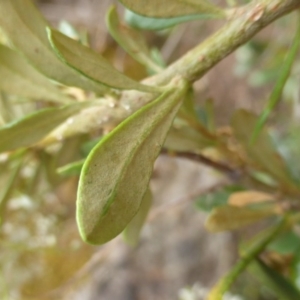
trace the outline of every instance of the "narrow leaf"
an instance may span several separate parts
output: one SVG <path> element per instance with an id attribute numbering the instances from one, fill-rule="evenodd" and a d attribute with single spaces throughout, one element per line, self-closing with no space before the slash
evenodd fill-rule
<path id="1" fill-rule="evenodd" d="M 205 0 L 163 0 L 165 1 L 155 0 L 150 1 L 148 0 L 138 0 L 140 1 L 132 0 L 119 0 L 122 4 L 132 11 L 138 14 L 145 16 L 159 18 L 165 18 L 182 16 L 200 14 L 210 14 L 220 16 L 224 16 L 223 10 Z"/>
<path id="2" fill-rule="evenodd" d="M 131 89 L 149 92 L 158 91 L 153 87 L 147 86 L 133 80 L 112 67 L 112 65 L 104 58 L 99 54 L 95 52 L 91 49 L 66 36 L 57 31 L 47 28 L 50 43 L 58 57 L 65 63 L 90 79 L 102 84 L 112 87 L 122 89 Z"/>
<path id="3" fill-rule="evenodd" d="M 231 194 L 228 200 L 228 204 L 233 206 L 242 207 L 253 204 L 261 203 L 275 200 L 275 197 L 272 195 L 267 193 L 256 191 L 239 191 L 241 192 L 236 192 Z"/>
<path id="4" fill-rule="evenodd" d="M 183 126 L 173 126 L 170 130 L 165 141 L 164 148 L 175 151 L 187 151 L 196 152 L 203 149 L 203 148 L 208 147 L 213 145 L 212 141 L 204 137 L 191 127 L 185 125 Z"/>
<path id="5" fill-rule="evenodd" d="M 3 187 L 2 193 L 0 195 L 0 226 L 2 225 L 4 221 L 7 204 L 14 190 L 17 179 L 18 180 L 23 161 L 23 153 L 21 153 L 20 157 L 17 157 L 16 161 L 17 159 L 16 165 L 13 169 L 8 180 L 4 186 Z"/>
<path id="6" fill-rule="evenodd" d="M 92 81 L 82 76 L 66 65 L 59 60 L 54 53 L 47 38 L 46 27 L 49 26 L 40 13 L 35 7 L 31 0 L 0 0 L 0 26 L 15 48 L 23 54 L 35 68 L 48 77 L 69 86 L 76 86 L 87 90 L 91 90 L 97 93 L 104 93 L 108 91 L 108 89 L 99 85 Z"/>
<path id="7" fill-rule="evenodd" d="M 158 72 L 162 70 L 162 68 L 154 62 L 152 58 L 144 37 L 141 33 L 123 24 L 121 24 L 115 7 L 113 6 L 108 12 L 106 18 L 106 22 L 110 33 L 113 37 L 124 50 L 135 59 L 142 64 L 154 71 Z"/>
<path id="8" fill-rule="evenodd" d="M 183 16 L 168 18 L 161 18 L 149 17 L 137 14 L 130 10 L 126 8 L 124 16 L 126 23 L 135 28 L 140 29 L 146 30 L 157 31 L 169 28 L 182 23 L 191 21 L 195 20 L 210 19 L 222 18 L 222 15 L 204 14 L 198 14 Z"/>
<path id="9" fill-rule="evenodd" d="M 80 173 L 82 169 L 82 167 L 84 163 L 85 159 L 83 159 L 66 165 L 57 169 L 57 173 L 63 176 L 78 176 Z"/>
<path id="10" fill-rule="evenodd" d="M 280 72 L 279 77 L 272 92 L 270 96 L 266 107 L 259 118 L 255 126 L 251 140 L 253 144 L 262 129 L 270 114 L 278 103 L 279 103 L 283 90 L 288 79 L 294 63 L 297 56 L 299 52 L 300 46 L 300 17 L 298 23 L 298 27 L 293 41 L 289 51 L 286 56 L 285 60 L 282 64 L 282 68 Z"/>
<path id="11" fill-rule="evenodd" d="M 7 124 L 0 128 L 0 152 L 9 151 L 22 147 L 26 147 L 32 145 L 36 143 L 45 136 L 52 130 L 59 125 L 69 117 L 77 113 L 82 109 L 86 107 L 91 105 L 91 103 L 78 103 L 58 108 L 48 108 L 38 111 L 27 116 L 23 118 Z"/>
<path id="12" fill-rule="evenodd" d="M 44 100 L 48 100 L 61 103 L 64 102 L 71 102 L 70 98 L 64 95 L 50 81 L 35 69 L 21 56 L 16 52 L 5 46 L 0 45 L 0 89 L 7 93 L 33 99 Z"/>
<path id="13" fill-rule="evenodd" d="M 294 233 L 292 228 L 292 230 L 286 231 L 270 244 L 268 248 L 270 250 L 283 255 L 292 255 L 296 253 L 299 253 L 300 247 L 300 241 L 299 236 L 295 233 Z"/>
<path id="14" fill-rule="evenodd" d="M 219 280 L 219 281 L 213 288 L 210 292 L 207 300 L 220 300 L 224 299 L 223 296 L 229 289 L 236 279 L 245 269 L 260 253 L 262 253 L 269 243 L 281 233 L 285 226 L 286 226 L 287 222 L 286 218 L 282 218 L 282 219 L 278 224 L 274 225 L 268 230 L 268 234 L 266 235 L 256 243 L 251 244 L 246 250 L 243 254 L 241 258 L 229 271 L 226 275 Z"/>
<path id="15" fill-rule="evenodd" d="M 236 139 L 242 144 L 246 151 L 249 156 L 250 160 L 257 165 L 264 171 L 271 175 L 275 179 L 279 181 L 281 185 L 283 185 L 292 191 L 298 191 L 298 188 L 294 185 L 288 170 L 281 156 L 276 150 L 273 145 L 269 135 L 265 130 L 262 130 L 258 136 L 254 146 L 251 142 L 251 135 L 254 129 L 257 118 L 253 113 L 242 110 L 238 110 L 234 115 L 231 122 L 234 132 Z"/>
<path id="16" fill-rule="evenodd" d="M 130 245 L 132 246 L 136 246 L 138 242 L 141 230 L 147 217 L 147 216 L 152 204 L 152 195 L 150 190 L 148 189 L 145 194 L 141 202 L 140 208 L 139 209 L 137 213 L 130 222 L 127 226 L 123 232 L 123 236 L 125 241 Z"/>
<path id="17" fill-rule="evenodd" d="M 218 232 L 227 230 L 231 230 L 238 229 L 244 226 L 249 225 L 260 220 L 270 216 L 274 215 L 274 209 L 268 207 L 264 207 L 259 209 L 252 209 L 244 207 L 239 207 L 231 206 L 225 205 L 227 206 L 221 206 L 214 209 L 209 216 L 207 220 L 205 225 L 207 229 L 213 232 Z"/>
<path id="18" fill-rule="evenodd" d="M 187 91 L 186 83 L 176 82 L 178 86 L 167 91 L 154 101 L 146 105 L 127 119 L 101 140 L 97 146 L 92 150 L 83 167 L 79 183 L 77 206 L 77 220 L 81 237 L 87 242 L 94 244 L 102 244 L 112 239 L 122 232 L 138 211 L 150 180 L 154 162 L 160 151 L 168 131 L 181 104 L 183 95 Z"/>
<path id="19" fill-rule="evenodd" d="M 250 271 L 252 271 L 254 276 L 265 286 L 269 288 L 271 292 L 275 294 L 277 298 L 278 297 L 283 300 L 300 300 L 300 291 L 296 289 L 296 287 L 288 280 L 284 276 L 272 269 L 263 262 L 258 259 L 251 263 L 250 267 Z"/>

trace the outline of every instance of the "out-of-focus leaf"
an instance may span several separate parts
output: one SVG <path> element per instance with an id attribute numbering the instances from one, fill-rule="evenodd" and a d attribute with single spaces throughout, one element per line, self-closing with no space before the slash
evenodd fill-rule
<path id="1" fill-rule="evenodd" d="M 141 230 L 147 217 L 147 216 L 152 204 L 152 195 L 150 190 L 148 189 L 145 194 L 141 202 L 140 208 L 139 209 L 137 213 L 130 222 L 127 226 L 123 232 L 123 237 L 126 242 L 130 245 L 132 246 L 136 246 L 138 242 Z"/>
<path id="2" fill-rule="evenodd" d="M 23 147 L 29 146 L 37 142 L 45 136 L 52 130 L 59 125 L 69 117 L 77 113 L 82 109 L 87 107 L 91 105 L 91 103 L 83 102 L 85 103 L 79 103 L 68 105 L 63 107 L 55 108 L 48 108 L 38 111 L 27 116 L 23 118 L 7 124 L 0 128 L 0 152 L 8 151 Z"/>
<path id="3" fill-rule="evenodd" d="M 145 16 L 157 18 L 168 18 L 182 16 L 200 14 L 205 14 L 214 15 L 217 17 L 223 17 L 224 15 L 223 10 L 206 0 L 166 0 L 162 1 L 158 0 L 154 0 L 150 1 L 146 0 L 139 1 L 133 0 L 119 0 L 123 5 L 132 11 L 138 14 Z"/>
<path id="4" fill-rule="evenodd" d="M 58 57 L 65 63 L 83 75 L 99 83 L 112 87 L 122 89 L 133 89 L 148 92 L 157 92 L 156 88 L 141 84 L 128 77 L 117 70 L 104 58 L 99 54 L 95 52 L 91 49 L 64 35 L 57 31 L 47 28 L 49 39 L 54 50 Z"/>
<path id="5" fill-rule="evenodd" d="M 92 150 L 83 167 L 79 183 L 77 205 L 77 220 L 81 237 L 87 242 L 94 244 L 102 244 L 112 239 L 122 232 L 138 211 L 143 197 L 147 189 L 153 168 L 153 164 L 161 149 L 169 129 L 182 102 L 182 98 L 187 89 L 186 83 L 176 81 L 177 89 L 171 88 L 158 98 L 145 106 L 132 115 L 101 140 L 99 144 Z"/>
<path id="6" fill-rule="evenodd" d="M 253 144 L 262 129 L 270 114 L 278 103 L 280 101 L 282 93 L 288 79 L 299 50 L 300 46 L 300 17 L 298 23 L 298 27 L 292 44 L 289 50 L 285 59 L 282 64 L 282 68 L 279 74 L 279 77 L 272 92 L 270 96 L 266 107 L 257 121 L 251 139 Z"/>
<path id="7" fill-rule="evenodd" d="M 99 85 L 85 77 L 80 75 L 72 69 L 63 63 L 57 58 L 52 49 L 48 40 L 46 31 L 47 23 L 39 12 L 34 6 L 31 0 L 0 0 L 0 26 L 15 48 L 19 51 L 23 53 L 33 66 L 46 76 L 64 84 L 70 86 L 76 86 L 87 90 L 91 90 L 97 93 L 104 93 L 110 90 Z"/>
<path id="8" fill-rule="evenodd" d="M 226 205 L 227 206 L 221 206 L 214 209 L 209 216 L 207 220 L 205 225 L 207 229 L 213 232 L 218 232 L 227 230 L 231 230 L 238 229 L 244 226 L 249 225 L 260 220 L 270 216 L 274 215 L 274 209 L 269 207 L 265 207 L 258 209 L 252 209 L 244 207 L 238 207 Z"/>
<path id="9" fill-rule="evenodd" d="M 227 204 L 228 196 L 229 198 L 229 193 L 226 191 L 222 191 L 224 190 L 208 194 L 201 197 L 197 200 L 196 205 L 199 209 L 206 212 L 210 212 L 213 208 Z"/>
<path id="10" fill-rule="evenodd" d="M 202 135 L 204 139 L 210 140 L 212 143 L 215 138 L 213 134 L 205 127 L 204 123 L 202 123 L 198 117 L 197 113 L 194 106 L 194 93 L 192 89 L 190 89 L 186 96 L 186 97 L 180 110 L 178 114 L 180 118 L 186 120 L 184 121 L 190 125 L 190 127 L 191 127 L 195 129 Z"/>
<path id="11" fill-rule="evenodd" d="M 296 287 L 287 279 L 279 273 L 272 269 L 260 260 L 256 259 L 258 260 L 252 262 L 249 267 L 250 270 L 257 279 L 273 293 L 280 299 L 285 300 L 300 300 L 300 291 L 296 289 Z"/>
<path id="12" fill-rule="evenodd" d="M 230 195 L 234 192 L 242 190 L 243 189 L 239 186 L 231 185 L 233 186 L 227 186 L 222 189 L 215 192 L 209 193 L 202 196 L 196 200 L 196 207 L 201 210 L 206 212 L 210 212 L 213 208 L 227 204 L 228 199 Z"/>
<path id="13" fill-rule="evenodd" d="M 108 12 L 106 18 L 106 22 L 110 33 L 113 37 L 124 50 L 136 60 L 150 69 L 156 72 L 163 70 L 160 66 L 155 63 L 151 57 L 151 54 L 147 46 L 146 41 L 143 35 L 139 32 L 123 24 L 121 24 L 115 7 L 112 7 Z"/>
<path id="14" fill-rule="evenodd" d="M 104 136 L 99 136 L 101 137 L 98 137 L 94 139 L 88 141 L 81 145 L 81 151 L 84 156 L 87 156 L 90 152 L 99 142 L 103 137 Z"/>
<path id="15" fill-rule="evenodd" d="M 181 23 L 187 22 L 195 20 L 218 18 L 222 18 L 222 15 L 204 14 L 198 14 L 183 16 L 168 18 L 159 18 L 143 16 L 136 13 L 126 8 L 125 13 L 125 17 L 126 23 L 135 28 L 139 29 L 156 31 L 161 30 L 177 25 Z"/>
<path id="16" fill-rule="evenodd" d="M 15 95 L 31 98 L 31 99 L 48 100 L 62 103 L 71 101 L 71 99 L 64 95 L 45 77 L 35 69 L 22 57 L 8 47 L 0 45 L 0 88 L 6 92 Z"/>
<path id="17" fill-rule="evenodd" d="M 16 165 L 14 167 L 8 180 L 3 187 L 3 188 L 0 194 L 0 226 L 3 223 L 7 204 L 15 188 L 15 185 L 19 175 L 23 161 L 21 156 L 16 159 L 17 161 Z"/>
<path id="18" fill-rule="evenodd" d="M 241 207 L 264 202 L 272 201 L 276 200 L 275 199 L 273 195 L 262 192 L 256 191 L 242 191 L 231 194 L 228 200 L 228 204 L 232 206 Z"/>
<path id="19" fill-rule="evenodd" d="M 184 101 L 179 113 L 187 116 L 187 117 L 197 121 L 198 122 L 199 122 L 196 111 L 195 112 L 194 102 L 194 98 L 195 98 L 193 89 L 190 89 Z"/>
<path id="20" fill-rule="evenodd" d="M 300 237 L 297 235 L 292 231 L 287 231 L 289 232 L 285 232 L 281 235 L 269 245 L 268 249 L 275 251 L 278 253 L 285 255 L 287 254 L 291 254 L 299 252 L 300 246 Z"/>
<path id="21" fill-rule="evenodd" d="M 60 175 L 65 176 L 78 176 L 80 173 L 82 169 L 83 165 L 85 161 L 85 159 L 83 159 L 66 165 L 57 169 L 57 171 Z"/>
<path id="22" fill-rule="evenodd" d="M 268 133 L 264 130 L 261 131 L 257 138 L 255 145 L 251 144 L 251 136 L 254 129 L 257 118 L 253 113 L 244 110 L 240 110 L 235 113 L 231 122 L 235 135 L 238 141 L 242 144 L 246 151 L 249 156 L 250 160 L 258 165 L 264 171 L 265 171 L 274 177 L 283 186 L 293 192 L 299 190 L 293 182 L 288 170 L 283 160 L 280 155 L 276 150 L 273 145 Z"/>
<path id="23" fill-rule="evenodd" d="M 212 145 L 212 141 L 204 137 L 198 132 L 192 128 L 185 125 L 183 126 L 173 126 L 170 130 L 168 134 L 165 142 L 164 147 L 170 150 L 177 151 L 191 151 L 193 152 L 198 151 L 204 148 Z"/>
<path id="24" fill-rule="evenodd" d="M 228 291 L 236 279 L 245 269 L 259 254 L 263 252 L 266 247 L 283 229 L 287 225 L 287 220 L 284 216 L 277 224 L 273 224 L 269 231 L 268 229 L 268 234 L 263 236 L 260 240 L 255 243 L 252 243 L 244 252 L 241 257 L 227 273 L 218 282 L 213 288 L 208 295 L 207 300 L 221 300 L 226 291 Z"/>
<path id="25" fill-rule="evenodd" d="M 214 111 L 215 111 L 214 103 L 212 98 L 208 98 L 204 105 L 205 107 L 205 123 L 208 130 L 212 132 L 215 131 L 216 126 L 215 123 L 215 115 Z"/>

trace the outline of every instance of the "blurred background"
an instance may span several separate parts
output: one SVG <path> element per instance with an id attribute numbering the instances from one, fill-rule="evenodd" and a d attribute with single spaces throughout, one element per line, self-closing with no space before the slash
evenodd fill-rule
<path id="1" fill-rule="evenodd" d="M 48 152 L 36 152 L 21 170 L 21 176 L 16 184 L 16 189 L 9 202 L 5 219 L 2 223 L 0 261 L 0 299 L 7 300 L 31 299 L 48 300 L 64 299 L 81 300 L 168 300 L 172 299 L 189 300 L 202 300 L 205 293 L 230 267 L 237 259 L 237 241 L 241 238 L 252 234 L 256 229 L 214 234 L 205 231 L 204 224 L 210 201 L 225 201 L 228 194 L 223 188 L 225 178 L 216 171 L 206 166 L 188 160 L 162 155 L 157 160 L 151 182 L 154 204 L 147 222 L 143 229 L 139 244 L 133 248 L 124 243 L 120 237 L 103 246 L 97 247 L 84 244 L 79 237 L 75 220 L 75 208 L 77 176 L 65 178 L 57 177 L 53 168 L 59 159 L 59 166 L 69 161 L 70 151 L 88 138 L 76 137 L 67 141 L 59 157 L 54 159 Z M 241 107 L 257 112 L 262 109 L 279 66 L 292 38 L 291 29 L 295 23 L 293 19 L 283 18 L 264 30 L 251 41 L 224 60 L 195 84 L 196 102 L 199 113 L 209 100 L 213 102 L 216 123 L 226 131 L 232 112 Z M 108 8 L 118 1 L 106 0 L 40 0 L 35 2 L 46 18 L 54 27 L 66 28 L 70 25 L 87 38 L 92 47 L 111 61 L 116 68 L 136 79 L 147 77 L 147 70 L 124 52 L 108 34 L 105 23 L 105 14 Z M 149 45 L 159 53 L 166 64 L 175 60 L 222 26 L 222 21 L 194 21 L 160 32 L 145 32 Z M 285 130 L 290 116 L 297 123 L 299 93 L 298 84 L 299 62 L 284 92 L 285 101 L 279 108 L 276 117 L 282 124 L 279 129 Z M 254 277 L 245 273 L 234 286 L 233 293 L 244 296 L 229 299 L 260 299 L 271 300 L 275 298 L 256 282 Z M 5 157 L 0 156 L 0 188 L 4 187 L 7 179 Z M 226 1 L 214 1 L 221 5 L 226 5 Z M 118 5 L 121 15 L 123 9 Z"/>

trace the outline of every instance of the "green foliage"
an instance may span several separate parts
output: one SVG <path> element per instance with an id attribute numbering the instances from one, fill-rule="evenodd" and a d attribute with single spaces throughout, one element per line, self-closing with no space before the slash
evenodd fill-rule
<path id="1" fill-rule="evenodd" d="M 64 63 L 88 78 L 102 84 L 112 87 L 122 89 L 134 89 L 147 92 L 152 92 L 157 89 L 145 86 L 129 78 L 112 67 L 111 64 L 98 54 L 89 48 L 66 36 L 57 31 L 47 28 L 49 40 L 56 54 Z"/>
<path id="2" fill-rule="evenodd" d="M 146 41 L 144 37 L 141 33 L 137 31 L 132 28 L 128 27 L 123 24 L 121 24 L 115 7 L 113 7 L 107 12 L 106 22 L 110 33 L 122 48 L 130 55 L 135 59 L 153 71 L 158 72 L 163 69 L 152 59 L 151 54 L 147 46 Z"/>
<path id="3" fill-rule="evenodd" d="M 0 45 L 0 76 L 1 80 L 0 84 L 1 90 L 7 93 L 33 99 L 43 99 L 59 103 L 67 103 L 71 100 L 63 94 L 58 88 L 45 77 L 44 77 L 35 69 L 21 56 L 15 51 L 3 45 Z"/>
<path id="4" fill-rule="evenodd" d="M 137 213 L 133 218 L 128 224 L 124 230 L 123 233 L 124 240 L 130 245 L 132 246 L 136 246 L 138 244 L 140 232 L 145 221 L 152 204 L 152 195 L 150 190 L 148 189 L 145 194 L 141 202 L 141 204 Z"/>
<path id="5" fill-rule="evenodd" d="M 196 1 L 198 0 L 185 0 L 187 1 L 179 0 L 167 0 L 163 2 L 159 1 L 146 1 L 124 0 L 119 1 L 132 11 L 145 16 L 159 18 L 168 18 L 187 15 L 201 14 L 210 14 L 220 16 L 225 16 L 222 10 L 208 1 L 204 0 Z"/>
<path id="6" fill-rule="evenodd" d="M 78 75 L 75 71 L 65 64 L 60 61 L 52 50 L 47 37 L 46 27 L 49 26 L 33 5 L 31 0 L 15 0 L 11 1 L 0 1 L 0 12 L 6 12 L 1 15 L 0 26 L 4 33 L 9 39 L 14 48 L 21 52 L 34 67 L 49 78 L 70 86 L 76 86 L 88 90 L 92 90 L 99 93 L 105 92 L 107 90 L 87 79 L 85 79 Z"/>
<path id="7" fill-rule="evenodd" d="M 26 241 L 36 226 L 32 213 L 44 220 L 53 214 L 53 225 L 69 221 L 67 214 L 61 207 L 60 198 L 65 198 L 64 189 L 69 183 L 73 192 L 79 175 L 76 208 L 76 216 L 81 240 L 96 245 L 107 243 L 123 232 L 124 240 L 133 246 L 138 244 L 139 236 L 152 204 L 152 196 L 149 185 L 155 160 L 162 151 L 166 154 L 191 159 L 209 166 L 222 173 L 221 186 L 209 191 L 195 202 L 197 207 L 209 213 L 205 226 L 212 232 L 236 230 L 261 220 L 267 221 L 270 227 L 246 243 L 249 247 L 241 253 L 241 258 L 211 292 L 208 299 L 213 300 L 221 299 L 237 277 L 249 266 L 261 282 L 278 293 L 282 299 L 299 299 L 299 292 L 293 284 L 300 276 L 297 272 L 299 241 L 296 229 L 299 222 L 299 198 L 300 192 L 298 168 L 292 164 L 299 161 L 296 139 L 283 145 L 280 141 L 289 141 L 287 136 L 300 126 L 292 123 L 281 127 L 282 135 L 277 143 L 265 122 L 282 97 L 293 67 L 299 65 L 297 54 L 299 47 L 299 19 L 294 41 L 286 59 L 282 71 L 278 71 L 278 61 L 274 69 L 279 78 L 261 118 L 249 110 L 235 110 L 227 127 L 219 127 L 216 108 L 212 99 L 205 101 L 204 107 L 196 108 L 193 84 L 225 57 L 275 19 L 299 7 L 297 0 L 279 3 L 275 0 L 248 1 L 247 5 L 234 8 L 221 8 L 207 0 L 175 0 L 153 1 L 119 0 L 126 7 L 125 20 L 128 25 L 123 24 L 114 6 L 107 12 L 106 21 L 110 34 L 125 51 L 153 75 L 139 82 L 113 67 L 109 60 L 91 48 L 85 39 L 69 25 L 63 24 L 62 33 L 50 27 L 30 0 L 0 0 L 0 183 L 2 188 L 0 195 L 0 234 L 10 242 L 0 260 L 5 260 L 12 248 L 18 248 L 19 239 L 27 242 L 24 257 L 29 258 L 34 247 Z M 225 19 L 226 23 L 218 32 L 168 66 L 164 65 L 161 53 L 148 47 L 145 34 L 131 27 L 150 30 L 160 30 L 188 21 L 208 18 Z M 76 234 L 66 234 L 55 232 L 64 241 L 60 245 L 65 251 L 43 246 L 39 258 L 43 262 L 59 256 L 58 267 L 67 255 L 73 272 L 85 262 L 77 257 L 89 257 L 92 251 L 86 244 L 78 242 Z M 255 44 L 240 49 L 239 74 L 245 74 L 260 60 L 269 43 Z M 274 251 L 279 255 L 292 255 L 294 261 L 289 266 L 293 271 L 284 276 L 262 257 L 269 251 Z M 32 289 L 37 296 L 44 289 L 49 291 L 57 286 L 55 277 L 51 283 L 37 282 L 35 275 L 22 284 L 19 294 L 26 295 L 26 289 Z M 55 229 L 50 224 L 42 235 L 49 238 Z M 19 235 L 18 228 L 28 228 L 25 235 Z M 263 83 L 276 78 L 265 74 Z M 39 237 L 40 245 L 47 245 L 46 241 Z M 274 122 L 273 132 L 280 122 Z M 70 202 L 72 207 L 74 194 Z"/>
<path id="8" fill-rule="evenodd" d="M 152 18 L 137 14 L 127 9 L 125 11 L 125 19 L 127 23 L 131 26 L 135 28 L 146 30 L 150 30 L 157 31 L 169 28 L 182 23 L 195 20 L 208 19 L 212 19 L 220 18 L 224 17 L 220 15 L 209 14 L 201 13 L 203 14 L 190 15 L 177 17 L 167 18 Z"/>
<path id="9" fill-rule="evenodd" d="M 69 117 L 75 114 L 82 109 L 88 106 L 91 106 L 91 103 L 87 102 L 82 103 L 78 103 L 72 104 L 66 106 L 54 108 L 46 108 L 42 110 L 29 114 L 25 117 L 7 124 L 0 128 L 0 152 L 17 149 L 23 147 L 30 146 L 38 142 L 44 137 L 52 130 L 63 122 Z"/>
<path id="10" fill-rule="evenodd" d="M 93 244 L 101 244 L 110 240 L 122 232 L 138 211 L 147 188 L 152 172 L 153 164 L 162 147 L 168 131 L 182 102 L 182 97 L 187 89 L 186 84 L 177 80 L 173 83 L 179 85 L 176 89 L 172 86 L 158 98 L 145 106 L 127 119 L 101 140 L 92 151 L 84 164 L 79 183 L 77 206 L 77 220 L 82 238 L 86 241 Z"/>

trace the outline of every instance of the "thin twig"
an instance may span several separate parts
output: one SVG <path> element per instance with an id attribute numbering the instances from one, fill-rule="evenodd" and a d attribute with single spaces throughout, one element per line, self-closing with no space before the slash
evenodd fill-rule
<path id="1" fill-rule="evenodd" d="M 185 151 L 181 152 L 169 151 L 166 149 L 162 149 L 161 154 L 172 156 L 189 159 L 190 160 L 201 163 L 205 165 L 221 172 L 230 177 L 231 179 L 236 180 L 240 177 L 241 173 L 241 171 L 233 168 L 228 165 L 224 163 L 213 160 L 206 156 L 202 154 L 198 153 L 194 153 Z"/>

